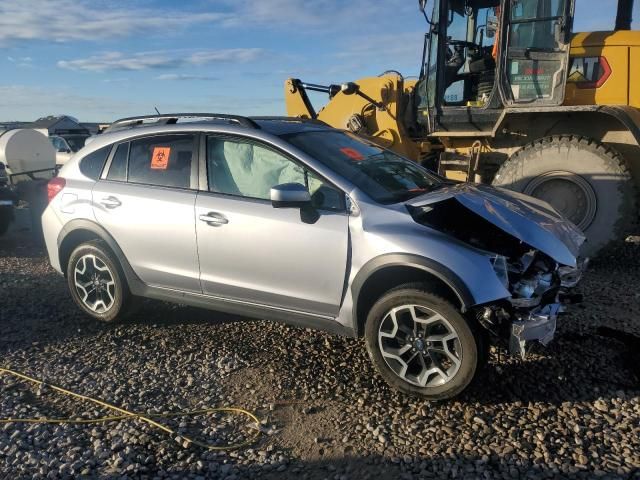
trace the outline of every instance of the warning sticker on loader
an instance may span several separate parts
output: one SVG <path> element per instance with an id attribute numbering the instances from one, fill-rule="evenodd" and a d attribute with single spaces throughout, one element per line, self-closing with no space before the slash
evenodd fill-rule
<path id="1" fill-rule="evenodd" d="M 163 170 L 167 169 L 169 159 L 170 155 L 171 149 L 170 147 L 154 147 L 151 160 L 151 169 L 156 169 Z"/>

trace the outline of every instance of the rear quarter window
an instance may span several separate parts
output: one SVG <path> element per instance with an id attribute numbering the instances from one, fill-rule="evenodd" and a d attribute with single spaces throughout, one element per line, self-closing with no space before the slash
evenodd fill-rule
<path id="1" fill-rule="evenodd" d="M 150 137 L 132 141 L 130 147 L 127 182 L 151 185 L 184 188 L 190 188 L 194 162 L 194 134 L 173 134 L 167 135 Z"/>
<path id="2" fill-rule="evenodd" d="M 80 162 L 79 167 L 82 174 L 94 180 L 98 180 L 110 151 L 112 146 L 106 146 L 95 151 L 85 156 Z"/>

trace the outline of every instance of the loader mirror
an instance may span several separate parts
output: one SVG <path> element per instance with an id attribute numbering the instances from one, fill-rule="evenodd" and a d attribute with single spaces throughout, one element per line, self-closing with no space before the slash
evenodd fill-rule
<path id="1" fill-rule="evenodd" d="M 485 33 L 487 38 L 494 38 L 496 33 L 498 29 L 498 21 L 497 17 L 487 17 L 486 31 Z"/>
<path id="2" fill-rule="evenodd" d="M 432 26 L 436 26 L 435 25 L 428 16 L 426 12 L 426 11 L 428 0 L 419 0 L 419 8 L 428 24 Z"/>

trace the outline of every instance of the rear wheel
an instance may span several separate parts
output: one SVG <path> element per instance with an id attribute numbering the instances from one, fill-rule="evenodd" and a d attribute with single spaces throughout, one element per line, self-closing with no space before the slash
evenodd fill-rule
<path id="1" fill-rule="evenodd" d="M 593 255 L 609 243 L 623 237 L 635 213 L 636 192 L 631 176 L 621 156 L 609 147 L 593 140 L 577 136 L 554 136 L 541 139 L 523 147 L 501 166 L 492 184 L 537 197 L 549 203 L 558 211 L 584 231 L 588 240 L 583 249 L 584 254 Z"/>
<path id="2" fill-rule="evenodd" d="M 130 308 L 132 299 L 124 276 L 116 258 L 104 242 L 96 240 L 82 244 L 75 249 L 70 256 L 67 268 L 67 281 L 73 299 L 82 310 L 97 320 L 108 322 L 120 320 L 125 317 Z"/>
<path id="3" fill-rule="evenodd" d="M 6 233 L 13 218 L 13 207 L 0 207 L 0 235 L 4 235 Z"/>
<path id="4" fill-rule="evenodd" d="M 410 284 L 391 291 L 382 297 L 371 309 L 365 327 L 365 337 L 368 353 L 378 371 L 391 386 L 405 393 L 417 395 L 430 400 L 448 399 L 462 392 L 471 382 L 476 374 L 485 345 L 478 345 L 484 340 L 484 336 L 475 336 L 471 326 L 455 306 L 444 299 Z"/>

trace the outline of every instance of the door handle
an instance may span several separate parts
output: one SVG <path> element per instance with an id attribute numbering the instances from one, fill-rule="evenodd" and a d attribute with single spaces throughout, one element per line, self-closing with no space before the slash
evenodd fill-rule
<path id="1" fill-rule="evenodd" d="M 219 226 L 224 225 L 229 223 L 228 219 L 221 214 L 214 212 L 208 212 L 210 213 L 200 215 L 199 220 L 204 222 L 212 226 Z"/>
<path id="2" fill-rule="evenodd" d="M 108 196 L 108 197 L 103 198 L 100 202 L 105 208 L 112 209 L 121 206 L 121 201 L 117 198 L 112 196 Z"/>

